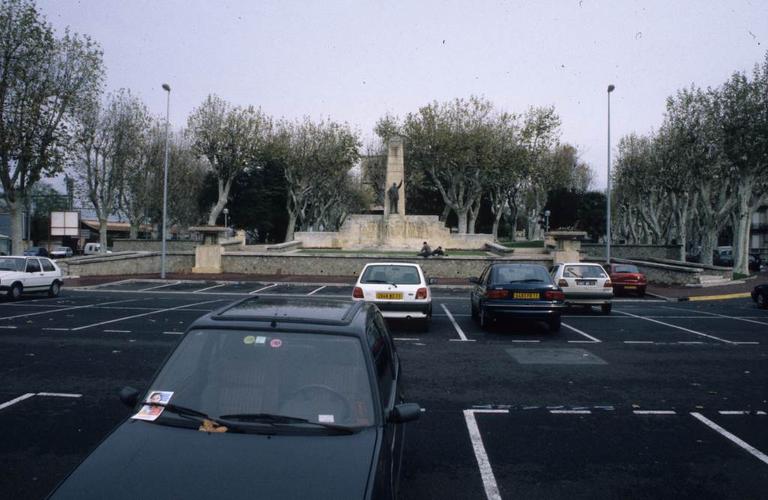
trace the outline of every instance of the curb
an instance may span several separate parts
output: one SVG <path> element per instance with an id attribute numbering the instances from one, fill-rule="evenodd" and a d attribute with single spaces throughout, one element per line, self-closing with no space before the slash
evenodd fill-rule
<path id="1" fill-rule="evenodd" d="M 694 296 L 686 298 L 686 300 L 691 301 L 700 301 L 723 300 L 749 298 L 751 298 L 751 292 L 742 292 L 740 293 L 722 294 L 718 295 L 700 296 Z"/>

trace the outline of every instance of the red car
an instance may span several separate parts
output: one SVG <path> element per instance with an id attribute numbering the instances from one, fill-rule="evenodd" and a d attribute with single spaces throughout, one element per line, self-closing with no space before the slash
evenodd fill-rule
<path id="1" fill-rule="evenodd" d="M 635 265 L 627 264 L 611 264 L 609 270 L 609 274 L 613 285 L 614 293 L 618 294 L 622 292 L 630 292 L 635 293 L 642 298 L 645 294 L 647 283 L 645 275 L 641 273 Z"/>

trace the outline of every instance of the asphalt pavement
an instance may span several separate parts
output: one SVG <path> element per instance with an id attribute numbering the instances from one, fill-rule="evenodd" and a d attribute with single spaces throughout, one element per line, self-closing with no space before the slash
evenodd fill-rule
<path id="1" fill-rule="evenodd" d="M 765 498 L 768 479 L 768 311 L 757 309 L 749 299 L 684 303 L 628 298 L 617 300 L 612 315 L 574 309 L 564 317 L 562 331 L 553 334 L 536 322 L 504 323 L 483 332 L 470 318 L 466 287 L 435 287 L 433 324 L 429 332 L 419 332 L 404 322 L 389 323 L 402 361 L 407 398 L 426 408 L 421 420 L 408 426 L 401 494 L 403 499 L 498 498 Z M 0 480 L 2 498 L 43 498 L 130 412 L 116 397 L 121 386 L 145 387 L 190 323 L 203 314 L 247 295 L 350 297 L 351 285 L 343 283 L 243 283 L 131 280 L 80 289 L 65 289 L 59 298 L 30 297 L 14 303 L 0 301 L 0 460 L 4 465 Z"/>

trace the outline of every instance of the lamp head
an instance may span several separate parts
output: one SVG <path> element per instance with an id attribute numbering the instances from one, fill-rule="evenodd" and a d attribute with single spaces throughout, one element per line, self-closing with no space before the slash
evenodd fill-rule
<path id="1" fill-rule="evenodd" d="M 170 87 L 167 83 L 163 83 L 162 86 L 163 90 L 170 92 L 171 88 Z"/>
<path id="2" fill-rule="evenodd" d="M 607 89 L 608 93 L 612 92 L 615 88 L 616 87 L 612 84 L 610 84 Z"/>

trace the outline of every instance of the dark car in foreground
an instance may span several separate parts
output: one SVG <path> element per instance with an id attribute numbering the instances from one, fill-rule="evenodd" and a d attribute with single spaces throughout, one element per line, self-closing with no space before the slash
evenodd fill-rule
<path id="1" fill-rule="evenodd" d="M 607 268 L 613 287 L 614 294 L 629 293 L 637 294 L 640 298 L 644 296 L 647 288 L 647 280 L 645 276 L 635 265 L 629 264 L 612 264 Z"/>
<path id="2" fill-rule="evenodd" d="M 400 361 L 380 311 L 372 304 L 324 299 L 251 298 L 244 300 L 197 320 L 188 330 L 140 399 L 137 390 L 124 387 L 120 398 L 134 408 L 132 416 L 117 427 L 52 494 L 53 499 L 84 499 L 185 498 L 343 499 L 396 498 L 406 422 L 419 418 L 420 406 L 402 402 Z"/>
<path id="3" fill-rule="evenodd" d="M 751 293 L 752 298 L 760 308 L 768 309 L 768 283 L 766 283 L 755 286 Z"/>
<path id="4" fill-rule="evenodd" d="M 470 282 L 475 285 L 471 292 L 471 317 L 480 323 L 481 328 L 486 329 L 495 320 L 501 318 L 519 318 L 546 321 L 551 331 L 559 331 L 561 324 L 561 311 L 564 306 L 564 295 L 561 289 L 555 284 L 544 266 L 532 264 L 510 264 L 496 263 L 488 265 L 479 278 L 470 278 Z"/>

